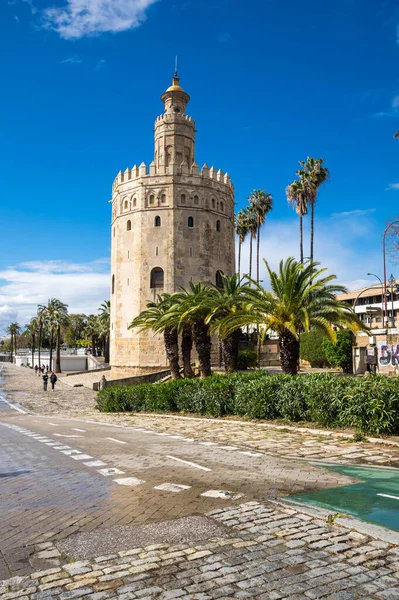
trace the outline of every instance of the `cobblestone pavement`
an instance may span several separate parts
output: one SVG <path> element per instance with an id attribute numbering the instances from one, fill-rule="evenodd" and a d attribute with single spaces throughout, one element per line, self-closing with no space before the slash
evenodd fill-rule
<path id="1" fill-rule="evenodd" d="M 208 440 L 223 444 L 237 444 L 268 453 L 285 457 L 301 458 L 311 461 L 315 460 L 328 461 L 340 464 L 369 464 L 399 467 L 399 440 L 391 445 L 365 442 L 355 443 L 350 439 L 340 437 L 340 433 L 327 431 L 315 433 L 292 431 L 282 425 L 277 429 L 266 423 L 252 422 L 245 423 L 234 420 L 227 420 L 196 418 L 183 418 L 176 416 L 167 416 L 119 414 L 118 415 L 99 413 L 95 408 L 95 393 L 85 388 L 72 388 L 59 382 L 55 394 L 42 392 L 41 379 L 34 376 L 30 370 L 7 365 L 5 371 L 7 378 L 6 388 L 9 399 L 19 403 L 27 409 L 42 414 L 81 418 L 122 425 L 141 427 L 156 431 Z"/>
<path id="2" fill-rule="evenodd" d="M 277 503 L 248 502 L 237 506 L 211 511 L 207 517 L 221 523 L 227 528 L 224 537 L 214 537 L 200 544 L 155 544 L 96 557 L 91 560 L 70 562 L 48 570 L 6 580 L 0 583 L 1 600 L 69 600 L 81 598 L 89 600 L 118 599 L 166 600 L 177 598 L 184 600 L 201 600 L 242 598 L 275 600 L 284 599 L 298 600 L 315 599 L 347 600 L 363 598 L 392 600 L 399 597 L 399 549 L 393 544 L 381 541 L 336 524 L 329 525 L 324 521 Z"/>

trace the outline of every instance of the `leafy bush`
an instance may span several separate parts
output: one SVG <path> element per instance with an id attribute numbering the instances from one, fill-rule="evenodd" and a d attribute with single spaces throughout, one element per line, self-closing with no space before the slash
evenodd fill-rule
<path id="1" fill-rule="evenodd" d="M 183 379 L 165 383 L 110 387 L 99 392 L 97 402 L 100 411 L 109 412 L 174 412 L 193 413 L 218 417 L 232 415 L 255 419 L 284 419 L 294 421 L 311 421 L 327 427 L 350 427 L 362 432 L 380 435 L 399 431 L 399 379 L 380 376 L 365 378 L 344 377 L 326 373 L 304 375 L 293 377 L 289 375 L 268 375 L 263 369 L 247 374 L 215 375 L 205 379 Z"/>
<path id="2" fill-rule="evenodd" d="M 327 365 L 327 358 L 323 346 L 323 341 L 325 338 L 325 333 L 315 330 L 310 330 L 312 331 L 302 333 L 300 337 L 300 358 L 309 362 L 312 367 L 323 367 Z"/>
<path id="3" fill-rule="evenodd" d="M 238 361 L 237 366 L 238 370 L 245 370 L 249 368 L 254 368 L 258 366 L 257 361 L 257 355 L 255 351 L 251 350 L 241 350 L 238 354 Z"/>
<path id="4" fill-rule="evenodd" d="M 329 364 L 333 366 L 341 367 L 345 373 L 352 373 L 352 355 L 353 333 L 348 329 L 337 331 L 337 340 L 335 345 L 327 338 L 323 339 L 322 345 Z"/>

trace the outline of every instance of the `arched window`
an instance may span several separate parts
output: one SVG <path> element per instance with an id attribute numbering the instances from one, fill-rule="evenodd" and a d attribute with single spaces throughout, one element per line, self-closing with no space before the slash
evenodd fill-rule
<path id="1" fill-rule="evenodd" d="M 222 276 L 223 272 L 219 270 L 216 273 L 216 286 L 220 288 L 223 288 L 223 280 Z"/>
<path id="2" fill-rule="evenodd" d="M 150 285 L 151 289 L 156 289 L 163 288 L 164 286 L 164 272 L 161 268 L 157 267 L 156 267 L 152 269 L 150 276 Z"/>
<path id="3" fill-rule="evenodd" d="M 224 212 L 224 204 L 222 200 L 220 203 L 220 208 L 221 212 Z"/>
<path id="4" fill-rule="evenodd" d="M 221 225 L 220 220 L 217 220 L 216 223 L 216 228 L 217 232 L 220 232 L 221 230 Z"/>
<path id="5" fill-rule="evenodd" d="M 149 198 L 149 204 L 152 205 L 154 204 L 154 198 L 155 198 L 153 194 L 151 194 Z"/>
<path id="6" fill-rule="evenodd" d="M 112 294 L 114 294 L 115 290 L 115 275 L 113 275 L 112 278 Z"/>
<path id="7" fill-rule="evenodd" d="M 136 197 L 134 197 L 133 200 L 133 207 L 136 207 L 137 201 Z"/>
<path id="8" fill-rule="evenodd" d="M 160 227 L 161 225 L 161 218 L 160 216 L 156 216 L 154 220 L 154 226 L 156 227 Z"/>
<path id="9" fill-rule="evenodd" d="M 161 197 L 161 202 L 162 204 L 166 204 L 166 194 L 162 194 Z"/>
<path id="10" fill-rule="evenodd" d="M 128 208 L 128 203 L 127 199 L 124 203 L 124 209 L 127 210 Z"/>
<path id="11" fill-rule="evenodd" d="M 194 205 L 198 205 L 199 203 L 199 199 L 197 195 L 195 195 L 194 198 Z"/>
<path id="12" fill-rule="evenodd" d="M 187 195 L 183 194 L 181 196 L 181 204 L 186 204 L 186 196 Z"/>
<path id="13" fill-rule="evenodd" d="M 131 231 L 131 222 L 129 219 L 127 222 L 127 231 Z"/>
<path id="14" fill-rule="evenodd" d="M 215 206 L 215 200 L 213 197 L 211 203 L 212 203 L 212 207 L 214 210 Z"/>
<path id="15" fill-rule="evenodd" d="M 188 219 L 188 226 L 189 228 L 193 228 L 194 226 L 194 220 L 192 216 L 189 216 Z"/>

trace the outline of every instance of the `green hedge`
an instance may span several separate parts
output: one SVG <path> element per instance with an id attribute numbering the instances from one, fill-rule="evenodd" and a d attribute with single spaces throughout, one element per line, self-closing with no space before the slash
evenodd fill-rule
<path id="1" fill-rule="evenodd" d="M 383 434 L 399 432 L 399 379 L 374 376 L 360 378 L 342 377 L 331 374 L 311 374 L 294 377 L 287 375 L 269 375 L 264 371 L 258 371 L 248 374 L 214 375 L 210 378 L 173 381 L 166 383 L 110 387 L 98 393 L 97 407 L 104 412 L 178 412 L 217 416 L 235 415 L 255 419 L 279 419 L 314 422 L 326 427 L 348 427 L 374 434 Z"/>

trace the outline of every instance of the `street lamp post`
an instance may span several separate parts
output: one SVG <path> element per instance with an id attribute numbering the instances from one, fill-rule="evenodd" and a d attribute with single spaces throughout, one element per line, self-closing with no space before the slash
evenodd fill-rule
<path id="1" fill-rule="evenodd" d="M 384 325 L 384 288 L 383 283 L 381 279 L 378 275 L 368 272 L 370 273 L 367 273 L 368 276 L 372 276 L 376 278 L 377 278 L 381 285 L 382 296 L 381 300 L 381 304 L 383 323 L 383 327 Z"/>
<path id="2" fill-rule="evenodd" d="M 390 283 L 391 304 L 391 324 L 393 329 L 395 326 L 394 305 L 394 295 L 395 291 L 397 294 L 399 285 L 396 285 L 396 280 L 392 273 L 388 281 L 389 285 Z M 394 290 L 394 286 L 396 286 L 395 288 Z"/>

